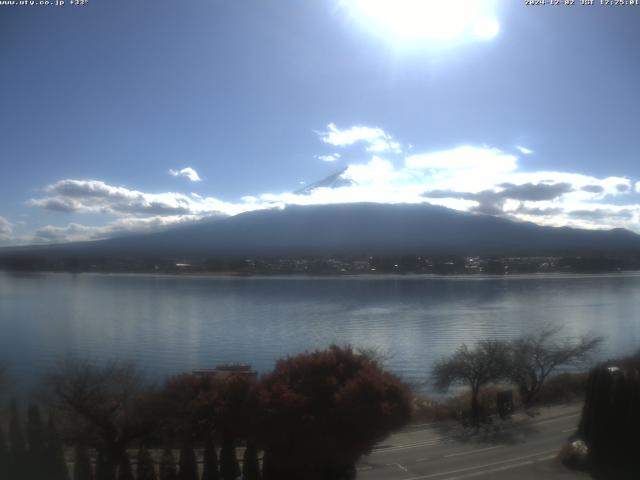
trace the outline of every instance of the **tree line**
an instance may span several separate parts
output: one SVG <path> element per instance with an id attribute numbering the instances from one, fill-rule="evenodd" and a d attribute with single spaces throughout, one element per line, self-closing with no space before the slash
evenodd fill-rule
<path id="1" fill-rule="evenodd" d="M 328 349 L 280 359 L 272 372 L 257 380 L 237 373 L 224 378 L 186 373 L 170 377 L 160 385 L 149 385 L 134 365 L 120 362 L 101 364 L 72 360 L 65 361 L 44 376 L 40 404 L 51 412 L 45 424 L 36 405 L 28 406 L 24 433 L 17 404 L 11 403 L 7 440 L 0 427 L 0 478 L 19 480 L 132 480 L 229 480 L 246 479 L 349 480 L 355 478 L 355 463 L 391 432 L 410 422 L 413 402 L 409 388 L 382 367 L 383 359 L 374 351 L 357 351 L 349 347 L 332 346 Z M 483 340 L 471 347 L 465 345 L 435 364 L 431 372 L 434 385 L 445 390 L 455 383 L 470 388 L 470 422 L 477 427 L 482 417 L 479 401 L 480 390 L 490 383 L 503 381 L 517 386 L 524 407 L 533 405 L 550 375 L 561 367 L 584 365 L 603 339 L 590 336 L 562 340 L 557 328 L 549 328 L 511 340 Z"/>
<path id="2" fill-rule="evenodd" d="M 345 347 L 333 346 L 326 350 L 311 352 L 279 360 L 272 372 L 258 379 L 232 374 L 224 378 L 207 375 L 181 374 L 169 378 L 161 385 L 148 385 L 135 365 L 118 362 L 100 365 L 72 360 L 64 362 L 44 377 L 40 404 L 51 412 L 47 424 L 42 421 L 38 406 L 29 406 L 24 432 L 17 404 L 11 403 L 8 442 L 0 431 L 0 477 L 15 480 L 225 480 L 288 480 L 346 480 L 355 478 L 355 463 L 391 432 L 405 425 L 411 417 L 412 402 L 410 390 L 398 378 L 386 371 L 374 356 Z M 66 460 L 64 447 L 74 453 Z"/>

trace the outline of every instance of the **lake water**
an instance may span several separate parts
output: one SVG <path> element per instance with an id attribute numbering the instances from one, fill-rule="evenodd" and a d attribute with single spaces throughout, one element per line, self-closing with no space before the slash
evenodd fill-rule
<path id="1" fill-rule="evenodd" d="M 248 362 L 261 372 L 269 371 L 277 358 L 336 343 L 378 348 L 392 355 L 388 367 L 411 383 L 424 379 L 434 361 L 463 344 L 489 337 L 510 338 L 548 324 L 563 325 L 565 335 L 575 336 L 590 332 L 606 337 L 598 357 L 603 358 L 632 353 L 640 348 L 640 274 L 599 275 L 591 276 L 556 275 L 509 277 L 454 277 L 402 276 L 307 278 L 293 277 L 265 278 L 191 277 L 133 275 L 12 274 L 0 272 L 0 361 L 9 365 L 15 383 L 26 383 L 67 355 L 97 360 L 133 359 L 153 378 L 227 362 Z"/>

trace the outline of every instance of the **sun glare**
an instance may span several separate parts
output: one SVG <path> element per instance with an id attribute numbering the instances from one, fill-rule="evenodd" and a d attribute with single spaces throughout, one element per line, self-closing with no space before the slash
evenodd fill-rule
<path id="1" fill-rule="evenodd" d="M 491 39 L 499 33 L 499 24 L 495 16 L 495 1 L 489 0 L 350 0 L 350 6 L 354 15 L 368 27 L 375 31 L 392 37 L 399 40 L 419 40 L 444 43 L 454 43 L 466 40 L 481 39 Z"/>

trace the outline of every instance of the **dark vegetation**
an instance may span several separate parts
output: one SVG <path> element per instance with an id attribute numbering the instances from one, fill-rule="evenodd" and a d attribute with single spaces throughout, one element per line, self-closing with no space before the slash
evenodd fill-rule
<path id="1" fill-rule="evenodd" d="M 590 355 L 603 340 L 598 337 L 584 336 L 578 339 L 559 339 L 560 329 L 548 327 L 537 333 L 523 336 L 512 341 L 486 340 L 480 342 L 472 348 L 463 345 L 453 354 L 437 362 L 432 369 L 432 378 L 436 387 L 445 391 L 453 384 L 458 384 L 468 387 L 470 392 L 468 416 L 468 422 L 477 428 L 488 411 L 483 411 L 481 399 L 481 389 L 488 385 L 503 382 L 517 386 L 520 401 L 525 408 L 529 408 L 538 400 L 551 374 L 561 367 L 577 367 L 586 365 Z"/>
<path id="2" fill-rule="evenodd" d="M 638 432 L 640 428 L 640 351 L 634 356 L 616 361 L 609 361 L 597 366 L 590 371 L 587 383 L 587 393 L 577 436 L 587 445 L 587 461 L 584 467 L 592 471 L 597 478 L 637 479 L 640 471 L 640 457 L 638 453 Z"/>
<path id="3" fill-rule="evenodd" d="M 49 253 L 33 254 L 25 252 L 3 253 L 0 248 L 0 270 L 16 272 L 125 273 L 249 275 L 338 275 L 371 274 L 415 274 L 460 275 L 476 274 L 495 275 L 549 273 L 607 273 L 640 270 L 640 257 L 636 255 L 608 256 L 599 254 L 577 257 L 528 256 L 516 257 L 441 255 L 418 254 L 389 255 L 339 254 L 316 256 L 168 256 L 117 256 L 64 254 L 60 255 Z"/>
<path id="4" fill-rule="evenodd" d="M 453 355 L 438 362 L 433 368 L 432 374 L 436 387 L 442 390 L 447 390 L 452 383 L 459 383 L 470 388 L 470 409 L 469 413 L 471 421 L 475 426 L 479 425 L 481 415 L 479 397 L 480 389 L 490 383 L 498 380 L 505 374 L 508 363 L 508 347 L 506 343 L 495 340 L 480 341 L 472 350 L 463 344 Z"/>
<path id="5" fill-rule="evenodd" d="M 337 347 L 281 359 L 272 372 L 259 379 L 233 374 L 222 378 L 199 374 L 178 374 L 155 386 L 146 384 L 134 366 L 121 363 L 101 365 L 67 360 L 45 377 L 41 401 L 24 409 L 11 401 L 6 426 L 0 428 L 0 478 L 15 480 L 237 480 L 317 480 L 354 480 L 356 462 L 389 434 L 412 420 L 435 421 L 455 418 L 476 429 L 491 415 L 500 413 L 495 401 L 505 389 L 516 385 L 515 402 L 525 408 L 555 402 L 585 400 L 581 422 L 573 441 L 562 450 L 561 457 L 566 464 L 590 470 L 596 478 L 632 479 L 640 471 L 635 434 L 640 426 L 640 353 L 627 359 L 606 362 L 585 373 L 556 372 L 560 368 L 585 366 L 601 339 L 585 336 L 574 339 L 561 339 L 558 329 L 550 328 L 509 341 L 483 340 L 471 348 L 464 345 L 434 366 L 431 378 L 443 390 L 455 383 L 468 387 L 465 393 L 441 403 L 419 396 L 413 398 L 408 388 L 383 368 L 384 357 L 379 352 Z"/>
<path id="6" fill-rule="evenodd" d="M 535 402 L 528 407 L 523 404 L 517 390 L 512 391 L 515 410 L 529 408 L 528 412 L 535 415 L 536 408 L 554 405 L 579 403 L 584 401 L 587 383 L 587 372 L 565 372 L 550 376 L 545 382 Z M 471 397 L 470 391 L 466 390 L 454 395 L 450 395 L 444 398 L 436 398 L 423 394 L 414 394 L 414 410 L 413 421 L 417 423 L 430 423 L 444 421 L 461 421 L 464 425 L 472 426 L 469 417 Z M 481 389 L 478 396 L 479 408 L 481 415 L 480 422 L 487 421 L 501 415 L 497 405 L 497 399 L 499 392 L 510 391 L 511 385 L 502 382 L 498 383 L 491 383 Z"/>
<path id="7" fill-rule="evenodd" d="M 68 360 L 45 378 L 40 406 L 28 406 L 26 418 L 14 401 L 11 405 L 7 440 L 0 429 L 0 478 L 15 480 L 163 480 L 287 480 L 335 480 L 355 478 L 355 462 L 392 431 L 405 425 L 410 420 L 412 404 L 410 391 L 395 377 L 385 371 L 377 359 L 347 347 L 335 347 L 280 360 L 272 373 L 258 379 L 234 374 L 221 378 L 208 375 L 183 374 L 172 377 L 160 386 L 147 385 L 134 366 L 120 363 L 100 365 Z M 45 408 L 50 414 L 46 423 L 40 414 Z"/>

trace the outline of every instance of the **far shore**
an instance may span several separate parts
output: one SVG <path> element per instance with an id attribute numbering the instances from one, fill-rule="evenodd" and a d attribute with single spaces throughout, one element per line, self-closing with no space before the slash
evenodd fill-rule
<path id="1" fill-rule="evenodd" d="M 391 279 L 466 279 L 489 280 L 512 279 L 549 278 L 573 278 L 624 277 L 635 277 L 640 275 L 640 270 L 632 270 L 605 272 L 542 272 L 503 274 L 469 273 L 442 274 L 434 273 L 390 273 L 386 272 L 360 273 L 256 273 L 229 271 L 194 272 L 190 271 L 161 272 L 139 271 L 82 271 L 60 270 L 14 270 L 0 269 L 0 274 L 91 275 L 118 276 L 134 276 L 186 278 L 200 278 L 215 277 L 219 278 L 284 279 Z"/>

